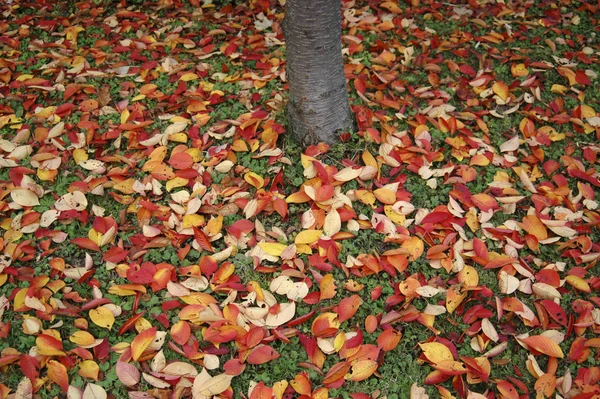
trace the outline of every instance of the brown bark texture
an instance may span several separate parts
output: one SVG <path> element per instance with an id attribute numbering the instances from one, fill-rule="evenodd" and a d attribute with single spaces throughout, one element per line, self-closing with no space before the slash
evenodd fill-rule
<path id="1" fill-rule="evenodd" d="M 349 106 L 347 88 L 343 65 L 341 37 L 341 0 L 287 0 L 283 27 L 286 44 L 286 67 L 289 86 L 289 100 L 287 108 L 288 119 L 292 132 L 304 147 L 320 141 L 330 143 L 336 142 L 339 134 L 348 131 L 354 127 L 354 118 Z"/>

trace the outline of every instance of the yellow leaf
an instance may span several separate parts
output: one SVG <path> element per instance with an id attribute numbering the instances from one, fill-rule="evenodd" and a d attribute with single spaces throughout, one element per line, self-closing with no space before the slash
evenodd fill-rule
<path id="1" fill-rule="evenodd" d="M 378 168 L 378 164 L 376 160 L 371 153 L 367 150 L 365 150 L 362 155 L 362 159 L 366 167 L 367 166 L 371 166 L 376 168 L 377 170 Z"/>
<path id="2" fill-rule="evenodd" d="M 580 106 L 581 116 L 584 118 L 591 118 L 595 116 L 596 116 L 596 114 L 595 110 L 591 107 L 587 105 L 582 105 Z"/>
<path id="3" fill-rule="evenodd" d="M 583 292 L 590 293 L 591 289 L 589 285 L 586 281 L 579 277 L 575 275 L 568 275 L 565 279 L 568 284 L 569 284 L 578 290 Z"/>
<path id="4" fill-rule="evenodd" d="M 320 237 L 322 233 L 322 230 L 303 230 L 296 236 L 295 241 L 295 245 L 304 244 L 310 245 L 317 241 Z"/>
<path id="5" fill-rule="evenodd" d="M 452 286 L 446 293 L 446 309 L 451 315 L 466 297 L 466 294 L 457 292 Z"/>
<path id="6" fill-rule="evenodd" d="M 273 395 L 274 393 L 276 399 L 282 399 L 283 396 L 289 384 L 286 380 L 282 380 L 277 382 L 273 385 Z"/>
<path id="7" fill-rule="evenodd" d="M 526 76 L 530 73 L 529 72 L 528 68 L 522 63 L 518 63 L 520 64 L 512 64 L 511 67 L 511 72 L 514 77 L 521 77 Z"/>
<path id="8" fill-rule="evenodd" d="M 135 182 L 136 181 L 132 178 L 123 181 L 113 186 L 113 190 L 115 190 L 119 191 L 124 194 L 133 194 L 133 186 Z"/>
<path id="9" fill-rule="evenodd" d="M 362 167 L 360 168 L 346 167 L 334 175 L 333 177 L 335 180 L 345 182 L 350 181 L 356 178 L 360 175 L 362 171 Z"/>
<path id="10" fill-rule="evenodd" d="M 201 161 L 202 159 L 202 153 L 200 149 L 196 148 L 190 148 L 185 151 L 185 152 L 189 154 L 192 158 L 193 162 L 195 162 L 196 163 Z"/>
<path id="11" fill-rule="evenodd" d="M 568 89 L 566 86 L 558 84 L 553 84 L 551 87 L 551 92 L 555 94 L 559 94 L 564 95 Z"/>
<path id="12" fill-rule="evenodd" d="M 181 177 L 176 177 L 174 178 L 169 180 L 166 184 L 166 190 L 169 192 L 174 188 L 186 186 L 189 180 Z"/>
<path id="13" fill-rule="evenodd" d="M 184 74 L 180 77 L 180 80 L 185 82 L 190 81 L 196 80 L 200 77 L 197 74 L 189 72 Z"/>
<path id="14" fill-rule="evenodd" d="M 100 245 L 100 244 L 102 240 L 102 234 L 92 228 L 88 233 L 88 238 L 98 245 Z"/>
<path id="15" fill-rule="evenodd" d="M 395 211 L 394 210 L 392 205 L 386 205 L 385 204 L 384 209 L 386 215 L 394 224 L 399 225 L 404 225 L 406 218 L 403 214 L 400 214 Z"/>
<path id="16" fill-rule="evenodd" d="M 188 214 L 183 217 L 183 221 L 182 226 L 185 229 L 193 227 L 198 227 L 203 225 L 205 220 L 203 215 L 193 214 Z"/>
<path id="17" fill-rule="evenodd" d="M 449 348 L 441 343 L 437 342 L 431 342 L 429 343 L 419 343 L 424 355 L 430 362 L 434 363 L 438 363 L 444 361 L 453 361 L 454 359 L 452 354 Z"/>
<path id="18" fill-rule="evenodd" d="M 249 184 L 258 189 L 262 188 L 264 185 L 264 179 L 259 175 L 253 172 L 249 172 L 244 175 L 244 180 Z"/>
<path id="19" fill-rule="evenodd" d="M 376 371 L 378 367 L 378 363 L 376 361 L 368 359 L 360 360 L 353 364 L 352 367 L 351 372 L 345 376 L 346 380 L 354 381 L 355 382 L 362 381 L 368 378 Z"/>
<path id="20" fill-rule="evenodd" d="M 130 114 L 130 113 L 126 107 L 121 113 L 120 119 L 120 123 L 123 124 L 125 124 L 129 118 Z"/>
<path id="21" fill-rule="evenodd" d="M 21 75 L 15 79 L 17 81 L 22 82 L 20 81 L 25 81 L 33 78 L 33 75 L 27 74 L 23 74 Z"/>
<path id="22" fill-rule="evenodd" d="M 299 254 L 304 254 L 311 255 L 312 253 L 312 251 L 309 245 L 303 244 L 301 244 L 296 246 L 296 253 Z"/>
<path id="23" fill-rule="evenodd" d="M 477 287 L 479 281 L 479 277 L 476 269 L 471 266 L 464 266 L 462 270 L 458 274 L 458 278 L 459 282 L 463 284 L 465 288 L 470 288 Z"/>
<path id="24" fill-rule="evenodd" d="M 258 245 L 263 251 L 269 255 L 279 257 L 287 247 L 286 245 L 278 243 L 262 242 L 261 241 Z"/>
<path id="25" fill-rule="evenodd" d="M 89 312 L 89 316 L 92 322 L 98 326 L 110 330 L 115 322 L 115 318 L 113 314 L 106 308 L 101 306 L 95 309 L 91 309 Z"/>
<path id="26" fill-rule="evenodd" d="M 393 205 L 396 201 L 396 194 L 392 191 L 388 189 L 384 188 L 381 188 L 374 190 L 373 193 L 379 202 L 384 203 L 382 204 Z"/>
<path id="27" fill-rule="evenodd" d="M 95 339 L 93 335 L 86 331 L 79 330 L 72 334 L 69 338 L 70 341 L 81 347 L 85 347 L 91 345 L 95 342 Z"/>
<path id="28" fill-rule="evenodd" d="M 223 224 L 223 215 L 219 215 L 218 217 L 210 219 L 207 224 L 206 229 L 207 234 L 211 236 L 215 236 L 216 235 L 221 231 Z"/>
<path id="29" fill-rule="evenodd" d="M 370 191 L 366 190 L 357 190 L 353 193 L 358 200 L 366 205 L 373 206 L 376 200 L 376 198 L 374 194 Z"/>
<path id="30" fill-rule="evenodd" d="M 79 164 L 80 162 L 88 160 L 88 155 L 84 149 L 78 148 L 73 151 L 73 159 L 75 162 L 75 164 Z"/>
<path id="31" fill-rule="evenodd" d="M 83 377 L 91 379 L 95 381 L 99 381 L 98 380 L 100 369 L 98 364 L 92 360 L 83 360 L 79 365 L 79 369 L 78 374 Z"/>
<path id="32" fill-rule="evenodd" d="M 496 81 L 492 86 L 492 91 L 497 95 L 504 101 L 506 101 L 508 97 L 509 89 L 507 85 L 503 82 L 499 81 Z"/>

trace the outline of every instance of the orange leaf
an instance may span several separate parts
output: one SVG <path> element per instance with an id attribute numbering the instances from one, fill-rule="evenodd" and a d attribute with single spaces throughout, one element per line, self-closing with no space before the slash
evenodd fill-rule
<path id="1" fill-rule="evenodd" d="M 337 363 L 331 367 L 325 376 L 323 380 L 323 384 L 327 385 L 328 384 L 333 384 L 344 378 L 350 369 L 350 363 L 345 361 Z"/>
<path id="2" fill-rule="evenodd" d="M 171 327 L 170 334 L 174 341 L 180 345 L 183 345 L 187 343 L 191 335 L 191 328 L 188 322 L 183 320 L 179 320 Z"/>
<path id="3" fill-rule="evenodd" d="M 320 300 L 324 300 L 333 298 L 336 294 L 336 288 L 333 274 L 326 274 L 322 279 L 319 284 L 320 290 Z"/>
<path id="4" fill-rule="evenodd" d="M 528 215 L 523 218 L 522 222 L 524 230 L 536 237 L 539 240 L 543 240 L 548 238 L 548 233 L 546 227 L 536 215 Z"/>
<path id="5" fill-rule="evenodd" d="M 381 188 L 374 190 L 373 193 L 379 202 L 386 204 L 393 205 L 396 201 L 396 194 L 391 190 L 384 188 Z"/>
<path id="6" fill-rule="evenodd" d="M 378 326 L 378 322 L 377 318 L 373 315 L 368 315 L 366 319 L 365 320 L 365 328 L 366 332 L 371 333 L 372 333 L 376 330 Z"/>
<path id="7" fill-rule="evenodd" d="M 496 384 L 498 390 L 503 397 L 507 399 L 519 399 L 519 395 L 514 385 L 509 382 L 505 380 L 498 380 Z"/>
<path id="8" fill-rule="evenodd" d="M 557 343 L 551 339 L 545 336 L 539 335 L 535 336 L 531 336 L 520 340 L 531 348 L 541 353 L 552 357 L 563 358 L 564 356 L 563 351 Z"/>
<path id="9" fill-rule="evenodd" d="M 327 184 L 323 185 L 317 189 L 315 196 L 315 201 L 318 202 L 324 202 L 329 200 L 333 197 L 334 193 L 334 189 L 333 185 Z"/>
<path id="10" fill-rule="evenodd" d="M 388 352 L 396 348 L 400 341 L 402 337 L 402 333 L 394 329 L 390 328 L 382 332 L 377 339 L 377 343 L 379 347 L 383 349 L 383 351 Z"/>
<path id="11" fill-rule="evenodd" d="M 50 360 L 46 365 L 48 378 L 55 383 L 60 386 L 64 393 L 69 389 L 69 383 L 67 370 L 65 366 L 61 363 L 55 360 Z"/>
<path id="12" fill-rule="evenodd" d="M 312 385 L 306 373 L 298 373 L 295 377 L 290 383 L 292 387 L 298 394 L 310 396 L 312 389 Z"/>
<path id="13" fill-rule="evenodd" d="M 98 109 L 99 105 L 98 101 L 94 99 L 87 99 L 89 100 L 82 101 L 79 106 L 79 110 L 83 112 L 87 112 L 92 111 Z"/>
<path id="14" fill-rule="evenodd" d="M 273 389 L 264 385 L 265 384 L 261 381 L 255 386 L 250 395 L 250 399 L 271 399 L 273 394 Z"/>
<path id="15" fill-rule="evenodd" d="M 355 294 L 351 296 L 346 298 L 345 298 L 338 304 L 337 308 L 338 318 L 340 323 L 341 323 L 349 319 L 355 315 L 358 309 L 362 302 L 361 297 Z"/>
<path id="16" fill-rule="evenodd" d="M 472 196 L 472 200 L 475 206 L 476 206 L 485 213 L 490 210 L 494 210 L 500 208 L 495 198 L 488 194 L 483 193 L 479 193 Z"/>
<path id="17" fill-rule="evenodd" d="M 552 396 L 556 388 L 556 378 L 553 374 L 547 373 L 541 376 L 537 380 L 534 386 L 536 393 L 542 393 L 544 397 L 548 398 Z"/>
<path id="18" fill-rule="evenodd" d="M 408 256 L 409 254 L 409 260 L 414 261 L 422 255 L 424 251 L 424 244 L 422 240 L 416 236 L 412 236 L 407 240 L 403 242 L 401 248 L 405 251 Z"/>
<path id="19" fill-rule="evenodd" d="M 143 331 L 137 335 L 134 339 L 131 344 L 131 348 L 132 356 L 133 360 L 137 361 L 152 342 L 156 336 L 157 328 L 153 327 Z"/>
<path id="20" fill-rule="evenodd" d="M 339 321 L 336 313 L 328 312 L 327 313 L 323 313 L 316 317 L 312 324 L 312 332 L 315 337 L 330 337 L 336 334 L 340 325 Z"/>

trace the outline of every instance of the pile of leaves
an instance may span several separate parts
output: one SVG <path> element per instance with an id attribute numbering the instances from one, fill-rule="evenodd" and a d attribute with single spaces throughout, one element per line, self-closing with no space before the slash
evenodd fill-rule
<path id="1" fill-rule="evenodd" d="M 95 1 L 6 1 L 0 7 L 0 251 L 0 397 L 139 398 L 428 398 L 558 397 L 584 399 L 600 396 L 600 281 L 597 263 L 600 256 L 600 214 L 598 210 L 600 111 L 599 5 L 571 0 L 438 2 L 346 1 L 343 6 L 344 55 L 358 131 L 341 135 L 342 143 L 299 149 L 285 129 L 286 81 L 281 2 L 262 0 L 235 3 Z"/>

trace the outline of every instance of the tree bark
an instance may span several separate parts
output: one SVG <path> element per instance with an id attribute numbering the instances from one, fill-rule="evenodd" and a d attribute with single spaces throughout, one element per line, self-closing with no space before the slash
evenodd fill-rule
<path id="1" fill-rule="evenodd" d="M 288 120 L 292 131 L 304 147 L 321 141 L 329 143 L 337 141 L 337 135 L 354 128 L 354 119 L 349 106 L 347 88 L 343 65 L 341 37 L 341 0 L 287 0 L 283 27 L 286 44 L 286 70 L 289 87 L 289 101 L 287 107 Z"/>

